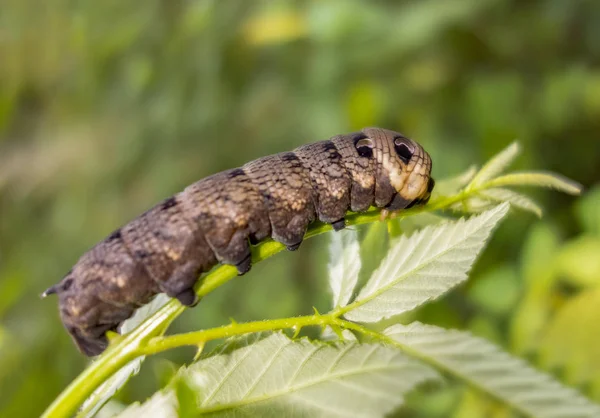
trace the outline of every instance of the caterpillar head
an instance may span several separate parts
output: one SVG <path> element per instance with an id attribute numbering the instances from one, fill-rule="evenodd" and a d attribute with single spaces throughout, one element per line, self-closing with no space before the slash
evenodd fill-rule
<path id="1" fill-rule="evenodd" d="M 393 210 L 408 208 L 415 205 L 427 203 L 435 184 L 434 180 L 430 177 L 432 164 L 429 154 L 416 142 L 397 132 L 379 128 L 366 128 L 361 131 L 363 137 L 358 140 L 355 145 L 360 155 L 371 153 L 375 161 L 375 205 Z"/>

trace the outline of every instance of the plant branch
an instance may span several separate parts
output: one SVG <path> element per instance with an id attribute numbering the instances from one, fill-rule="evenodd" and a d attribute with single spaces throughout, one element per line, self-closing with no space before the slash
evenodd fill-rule
<path id="1" fill-rule="evenodd" d="M 210 329 L 164 337 L 157 337 L 149 341 L 147 345 L 139 350 L 145 354 L 156 354 L 171 349 L 183 346 L 200 346 L 209 341 L 221 339 L 244 334 L 285 329 L 296 329 L 308 326 L 324 326 L 334 324 L 336 317 L 330 314 L 322 315 L 318 314 L 313 315 L 285 318 L 281 319 L 258 321 L 243 323 L 233 323 L 228 325 Z"/>

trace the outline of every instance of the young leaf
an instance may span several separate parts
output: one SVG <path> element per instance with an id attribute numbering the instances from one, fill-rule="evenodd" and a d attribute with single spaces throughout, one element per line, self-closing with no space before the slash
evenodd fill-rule
<path id="1" fill-rule="evenodd" d="M 138 309 L 131 318 L 123 322 L 120 328 L 121 334 L 125 334 L 135 329 L 136 328 L 149 317 L 160 310 L 165 304 L 172 299 L 165 294 L 161 293 L 156 296 L 151 302 Z"/>
<path id="2" fill-rule="evenodd" d="M 89 418 L 94 417 L 101 408 L 128 382 L 131 378 L 139 373 L 141 365 L 145 358 L 144 355 L 133 360 L 123 367 L 110 378 L 103 383 L 85 402 L 82 407 L 82 410 L 78 417 L 82 418 L 84 417 Z"/>
<path id="3" fill-rule="evenodd" d="M 443 196 L 447 196 L 455 194 L 462 188 L 468 184 L 473 179 L 477 172 L 477 166 L 472 165 L 464 172 L 454 177 L 436 182 L 434 190 L 434 194 L 438 194 Z"/>
<path id="4" fill-rule="evenodd" d="M 487 162 L 475 176 L 470 184 L 473 187 L 478 186 L 495 177 L 506 170 L 520 152 L 520 147 L 518 142 L 514 142 Z"/>
<path id="5" fill-rule="evenodd" d="M 82 410 L 78 417 L 93 417 L 115 394 L 120 389 L 134 376 L 138 374 L 141 366 L 146 356 L 140 356 L 127 364 L 95 390 L 82 406 Z M 146 319 L 161 308 L 170 298 L 165 294 L 160 294 L 148 304 L 137 310 L 135 314 L 129 319 L 124 322 L 121 328 L 121 333 L 126 333 L 134 329 Z"/>
<path id="6" fill-rule="evenodd" d="M 435 366 L 502 401 L 525 415 L 548 418 L 600 417 L 600 406 L 591 402 L 572 389 L 562 385 L 550 376 L 532 368 L 523 360 L 512 357 L 485 340 L 473 336 L 467 332 L 448 330 L 416 322 L 407 326 L 395 325 L 387 329 L 384 333 L 403 345 L 415 356 L 430 364 Z"/>
<path id="7" fill-rule="evenodd" d="M 509 202 L 512 206 L 525 211 L 530 212 L 541 218 L 543 214 L 543 209 L 532 199 L 525 195 L 508 189 L 500 188 L 494 188 L 480 192 L 480 195 L 491 200 L 496 203 Z"/>
<path id="8" fill-rule="evenodd" d="M 537 171 L 539 172 L 516 172 L 498 177 L 486 183 L 486 187 L 519 186 L 536 186 L 549 188 L 573 195 L 579 195 L 583 189 L 582 185 L 570 179 L 555 173 Z"/>
<path id="9" fill-rule="evenodd" d="M 361 291 L 354 302 L 347 307 L 353 309 L 344 314 L 347 319 L 360 322 L 376 322 L 409 311 L 422 304 L 440 296 L 466 279 L 469 269 L 486 242 L 492 230 L 508 211 L 508 204 L 503 204 L 493 209 L 473 217 L 426 228 L 408 238 L 404 237 L 394 244 L 381 264 Z"/>
<path id="10" fill-rule="evenodd" d="M 451 206 L 453 210 L 465 213 L 474 214 L 478 214 L 497 206 L 498 203 L 494 202 L 490 202 L 490 199 L 483 197 L 481 193 L 476 193 L 467 199 L 461 202 L 458 202 Z"/>
<path id="11" fill-rule="evenodd" d="M 356 230 L 344 230 L 331 235 L 329 274 L 329 282 L 333 295 L 333 307 L 345 306 L 351 298 L 357 283 L 361 266 L 360 251 Z"/>
<path id="12" fill-rule="evenodd" d="M 291 340 L 279 332 L 256 343 L 234 351 L 229 354 L 210 357 L 189 367 L 181 376 L 197 394 L 198 413 L 224 417 L 251 416 L 271 417 L 292 416 L 331 417 L 362 416 L 367 417 L 384 416 L 402 404 L 404 394 L 422 382 L 439 379 L 439 373 L 396 350 L 384 346 L 349 342 L 332 344 L 314 343 L 307 340 Z"/>

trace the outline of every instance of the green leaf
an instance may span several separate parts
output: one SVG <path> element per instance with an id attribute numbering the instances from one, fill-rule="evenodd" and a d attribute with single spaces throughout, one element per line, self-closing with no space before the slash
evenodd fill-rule
<path id="1" fill-rule="evenodd" d="M 477 166 L 472 165 L 464 172 L 454 177 L 436 182 L 434 190 L 434 194 L 438 194 L 444 196 L 454 195 L 461 189 L 468 184 L 473 179 L 477 172 Z"/>
<path id="2" fill-rule="evenodd" d="M 347 229 L 336 233 L 331 234 L 331 243 L 329 249 L 330 254 L 329 275 L 329 282 L 333 295 L 333 307 L 345 306 L 351 298 L 358 281 L 361 264 L 359 243 L 356 231 Z"/>
<path id="3" fill-rule="evenodd" d="M 472 214 L 476 214 L 481 213 L 493 207 L 497 206 L 497 202 L 491 202 L 489 198 L 484 198 L 480 193 L 476 193 L 471 195 L 468 199 L 457 203 L 451 206 L 451 209 L 459 212 Z"/>
<path id="4" fill-rule="evenodd" d="M 532 213 L 541 218 L 543 214 L 543 210 L 534 200 L 523 194 L 504 188 L 492 188 L 479 193 L 482 196 L 496 203 L 509 202 L 514 207 Z"/>
<path id="5" fill-rule="evenodd" d="M 172 387 L 176 394 L 178 407 L 177 416 L 179 418 L 188 418 L 197 417 L 196 391 L 188 386 L 188 382 L 178 377 L 173 380 Z"/>
<path id="6" fill-rule="evenodd" d="M 332 344 L 315 343 L 307 340 L 291 340 L 279 332 L 256 343 L 224 355 L 213 356 L 191 366 L 180 375 L 197 394 L 198 413 L 213 416 L 236 417 L 254 416 L 269 417 L 293 416 L 332 417 L 362 416 L 369 417 L 385 416 L 403 403 L 403 395 L 422 382 L 439 379 L 437 372 L 400 352 L 385 346 L 347 342 Z"/>
<path id="7" fill-rule="evenodd" d="M 488 188 L 507 186 L 535 186 L 549 188 L 573 195 L 579 195 L 583 189 L 582 185 L 561 175 L 555 173 L 538 171 L 538 172 L 530 171 L 532 172 L 517 172 L 501 176 L 489 181 L 484 185 Z"/>
<path id="8" fill-rule="evenodd" d="M 485 340 L 473 336 L 467 332 L 442 329 L 438 327 L 415 322 L 407 326 L 395 325 L 386 330 L 385 334 L 406 347 L 407 351 L 426 362 L 441 369 L 474 387 L 485 392 L 522 413 L 529 416 L 548 418 L 600 417 L 600 406 L 589 401 L 575 390 L 562 385 L 551 377 L 530 367 L 525 361 L 511 356 Z"/>
<path id="9" fill-rule="evenodd" d="M 137 310 L 133 316 L 129 319 L 123 322 L 120 328 L 120 333 L 125 334 L 130 332 L 136 328 L 143 322 L 148 318 L 160 310 L 165 304 L 171 300 L 166 294 L 162 293 L 154 298 L 151 302 Z"/>
<path id="10" fill-rule="evenodd" d="M 471 182 L 469 187 L 474 188 L 495 177 L 505 171 L 518 155 L 520 152 L 520 147 L 518 142 L 514 142 L 487 162 L 475 176 Z"/>
<path id="11" fill-rule="evenodd" d="M 137 403 L 132 404 L 124 411 L 114 417 L 117 418 L 137 418 L 141 417 L 148 418 L 179 418 L 178 408 L 179 410 L 178 401 L 176 395 L 173 391 L 169 390 L 157 392 L 149 399 L 144 402 L 143 404 Z"/>
<path id="12" fill-rule="evenodd" d="M 103 382 L 84 403 L 78 417 L 92 417 L 134 376 L 138 374 L 142 363 L 145 359 L 145 356 L 140 356 L 133 360 L 123 367 L 110 378 Z M 159 309 L 171 299 L 165 294 L 160 294 L 148 304 L 137 310 L 135 314 L 129 319 L 125 321 L 121 327 L 121 332 L 126 333 L 134 329 L 146 319 L 159 310 Z"/>
<path id="13" fill-rule="evenodd" d="M 426 228 L 408 238 L 403 237 L 394 244 L 381 264 L 361 291 L 354 302 L 346 308 L 353 308 L 344 314 L 347 319 L 360 322 L 376 322 L 409 311 L 429 301 L 437 298 L 466 279 L 468 271 L 487 241 L 492 230 L 508 211 L 508 204 L 503 204 L 493 209 L 473 217 Z"/>

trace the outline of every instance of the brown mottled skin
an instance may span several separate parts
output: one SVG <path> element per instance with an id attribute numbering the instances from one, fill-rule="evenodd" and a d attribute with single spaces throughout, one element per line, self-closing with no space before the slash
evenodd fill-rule
<path id="1" fill-rule="evenodd" d="M 398 210 L 427 202 L 434 185 L 430 178 L 431 160 L 428 154 L 415 142 L 395 132 L 377 128 L 366 128 L 359 132 L 336 136 L 328 140 L 302 146 L 293 151 L 260 158 L 241 167 L 216 174 L 194 183 L 181 192 L 167 199 L 121 228 L 83 255 L 61 282 L 47 290 L 44 295 L 58 293 L 61 319 L 81 351 L 89 356 L 100 354 L 107 346 L 106 330 L 115 330 L 139 307 L 149 302 L 154 295 L 163 292 L 178 299 L 183 305 L 192 306 L 198 301 L 193 288 L 200 274 L 208 271 L 219 262 L 236 266 L 241 276 L 251 268 L 250 246 L 270 237 L 294 250 L 299 247 L 309 224 L 316 220 L 332 224 L 336 230 L 344 229 L 344 216 L 348 211 L 361 212 L 373 206 L 390 210 Z"/>

